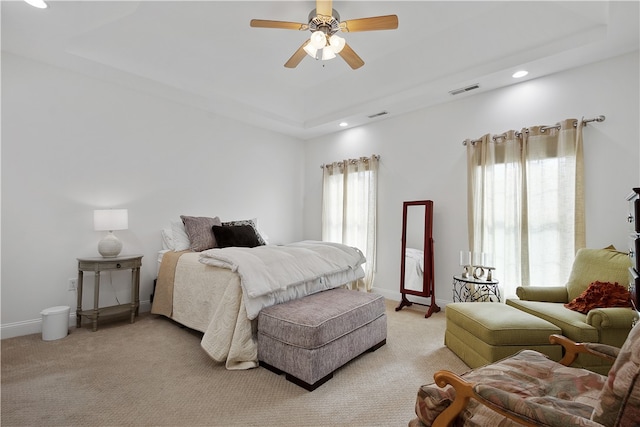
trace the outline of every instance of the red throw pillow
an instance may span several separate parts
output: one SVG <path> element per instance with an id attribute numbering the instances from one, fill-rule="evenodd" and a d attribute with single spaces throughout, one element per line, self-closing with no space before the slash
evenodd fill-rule
<path id="1" fill-rule="evenodd" d="M 601 282 L 597 281 L 590 284 L 588 288 L 579 296 L 572 301 L 564 305 L 566 308 L 586 314 L 592 309 L 596 308 L 617 307 L 631 307 L 630 301 L 631 297 L 630 292 L 624 287 L 617 283 Z"/>

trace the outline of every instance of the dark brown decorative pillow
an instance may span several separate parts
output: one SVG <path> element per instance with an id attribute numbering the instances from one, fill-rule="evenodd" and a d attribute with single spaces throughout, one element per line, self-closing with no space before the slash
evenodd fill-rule
<path id="1" fill-rule="evenodd" d="M 247 220 L 237 220 L 233 221 L 223 222 L 222 223 L 223 226 L 246 225 L 250 225 L 254 230 L 257 237 L 260 245 L 266 245 L 266 242 L 260 234 L 257 227 L 257 220 L 255 219 L 249 219 Z"/>
<path id="2" fill-rule="evenodd" d="M 254 228 L 250 225 L 239 225 L 219 226 L 215 225 L 211 227 L 214 235 L 215 235 L 217 243 L 219 248 L 232 247 L 247 247 L 249 248 L 259 246 L 261 246 Z"/>
<path id="3" fill-rule="evenodd" d="M 586 290 L 572 301 L 563 305 L 570 309 L 581 313 L 586 314 L 592 309 L 596 308 L 617 307 L 631 307 L 630 300 L 630 292 L 624 287 L 616 283 L 602 282 L 597 281 L 590 284 Z"/>
<path id="4" fill-rule="evenodd" d="M 192 250 L 198 252 L 217 247 L 216 240 L 211 227 L 215 225 L 221 225 L 220 217 L 209 218 L 211 217 L 197 217 L 180 215 L 185 227 L 185 231 L 189 239 Z"/>

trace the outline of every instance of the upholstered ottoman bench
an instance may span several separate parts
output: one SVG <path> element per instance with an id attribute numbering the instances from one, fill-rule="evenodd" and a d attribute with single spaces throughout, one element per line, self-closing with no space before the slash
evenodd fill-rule
<path id="1" fill-rule="evenodd" d="M 310 391 L 314 390 L 332 377 L 335 370 L 368 350 L 373 351 L 386 343 L 387 327 L 384 298 L 380 295 L 338 288 L 321 292 L 261 310 L 258 319 L 258 357 L 261 365 L 279 374 L 284 372 L 288 380 Z"/>
<path id="2" fill-rule="evenodd" d="M 531 349 L 536 350 L 548 356 L 555 361 L 559 361 L 562 356 L 562 346 L 549 344 L 549 336 L 553 334 L 561 334 L 561 329 L 551 323 L 512 307 L 498 302 L 461 302 L 447 304 L 445 310 L 446 321 L 445 340 L 445 345 L 473 369 L 497 361 L 514 354 L 523 349 Z"/>

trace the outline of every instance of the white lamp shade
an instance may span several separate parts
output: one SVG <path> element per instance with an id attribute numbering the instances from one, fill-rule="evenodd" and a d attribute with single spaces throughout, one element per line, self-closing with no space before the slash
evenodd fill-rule
<path id="1" fill-rule="evenodd" d="M 315 59 L 316 59 L 316 56 L 318 49 L 311 45 L 313 44 L 309 43 L 302 49 L 309 55 L 309 56 Z"/>
<path id="2" fill-rule="evenodd" d="M 327 43 L 326 35 L 321 31 L 316 31 L 311 34 L 310 39 L 310 44 L 317 49 L 321 49 L 325 47 Z"/>
<path id="3" fill-rule="evenodd" d="M 44 0 L 25 0 L 26 2 L 32 6 L 37 8 L 44 9 L 48 7 Z"/>
<path id="4" fill-rule="evenodd" d="M 344 38 L 341 37 L 334 34 L 334 35 L 331 36 L 329 41 L 330 43 L 331 50 L 333 50 L 333 52 L 337 54 L 342 51 L 346 43 Z"/>
<path id="5" fill-rule="evenodd" d="M 322 50 L 322 60 L 328 60 L 332 59 L 336 57 L 335 53 L 330 48 L 326 47 L 323 49 Z"/>
<path id="6" fill-rule="evenodd" d="M 128 209 L 106 209 L 104 210 L 94 210 L 94 230 L 99 231 L 106 231 L 123 230 L 128 229 Z"/>

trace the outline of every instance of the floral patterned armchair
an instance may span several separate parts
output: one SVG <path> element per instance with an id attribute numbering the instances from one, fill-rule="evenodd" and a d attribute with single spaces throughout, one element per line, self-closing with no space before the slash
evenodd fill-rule
<path id="1" fill-rule="evenodd" d="M 435 383 L 419 388 L 416 404 L 416 413 L 418 417 L 409 423 L 409 427 L 440 426 L 514 426 L 518 425 L 567 427 L 572 426 L 640 426 L 640 326 L 635 325 L 620 349 L 603 344 L 578 344 L 561 335 L 551 335 L 550 342 L 563 345 L 566 354 L 558 364 L 540 353 L 530 350 L 524 350 L 506 359 L 470 371 L 460 376 L 448 371 L 439 371 L 434 375 Z M 586 353 L 614 361 L 607 377 L 582 368 L 568 367 L 579 353 Z"/>

